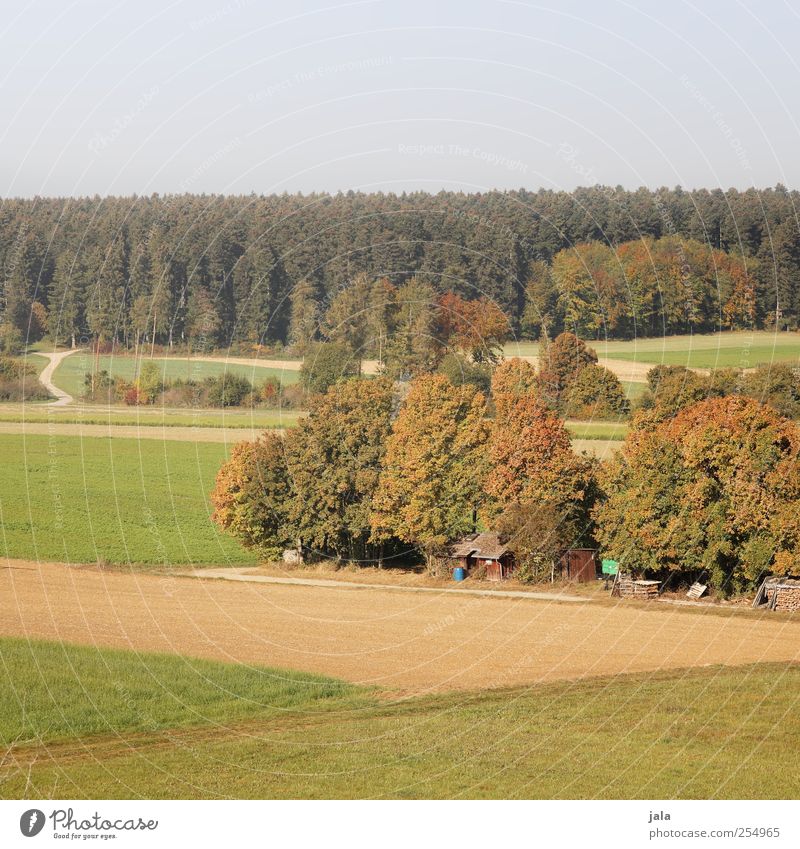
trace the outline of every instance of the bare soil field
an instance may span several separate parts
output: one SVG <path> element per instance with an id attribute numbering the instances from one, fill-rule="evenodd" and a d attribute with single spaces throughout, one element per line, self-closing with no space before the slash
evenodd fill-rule
<path id="1" fill-rule="evenodd" d="M 800 618 L 695 612 L 668 605 L 647 608 L 622 602 L 615 604 L 572 604 L 553 601 L 408 593 L 363 588 L 293 586 L 105 571 L 95 568 L 6 560 L 0 567 L 0 635 L 51 639 L 90 645 L 165 652 L 316 672 L 402 694 L 497 687 L 719 664 L 736 665 L 768 661 L 800 661 Z"/>

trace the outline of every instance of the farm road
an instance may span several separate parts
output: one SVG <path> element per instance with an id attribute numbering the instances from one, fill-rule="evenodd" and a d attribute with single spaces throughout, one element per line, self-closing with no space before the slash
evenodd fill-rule
<path id="1" fill-rule="evenodd" d="M 718 664 L 734 665 L 771 661 L 800 661 L 800 622 L 778 617 L 715 613 L 702 614 L 671 606 L 649 609 L 625 604 L 571 604 L 540 600 L 433 593 L 396 592 L 370 588 L 310 586 L 167 576 L 8 560 L 0 561 L 0 634 L 144 651 L 157 651 L 327 674 L 359 684 L 380 686 L 395 694 L 477 689 Z"/>
<path id="2" fill-rule="evenodd" d="M 55 396 L 56 400 L 49 403 L 49 406 L 64 406 L 73 402 L 74 398 L 64 390 L 55 385 L 52 381 L 53 375 L 56 369 L 66 357 L 78 352 L 80 349 L 53 353 L 39 352 L 40 356 L 46 357 L 49 361 L 39 376 L 40 381 L 51 395 Z"/>

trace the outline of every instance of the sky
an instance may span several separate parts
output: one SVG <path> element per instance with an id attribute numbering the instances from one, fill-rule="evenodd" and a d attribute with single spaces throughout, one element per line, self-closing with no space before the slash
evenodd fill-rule
<path id="1" fill-rule="evenodd" d="M 0 196 L 7 197 L 196 193 L 263 194 L 277 192 L 534 189 L 572 189 L 580 185 L 720 187 L 800 186 L 800 56 L 800 4 L 775 0 L 711 2 L 667 2 L 468 0 L 356 0 L 349 2 L 262 0 L 31 0 L 4 0 L 0 32 Z"/>

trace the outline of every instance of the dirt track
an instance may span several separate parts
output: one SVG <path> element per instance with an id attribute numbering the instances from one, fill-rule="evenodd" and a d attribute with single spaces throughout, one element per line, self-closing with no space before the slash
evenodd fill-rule
<path id="1" fill-rule="evenodd" d="M 290 586 L 119 573 L 4 560 L 0 566 L 0 635 L 17 635 L 140 650 L 153 650 L 313 671 L 406 693 L 526 684 L 552 680 L 707 665 L 800 660 L 800 621 L 742 615 L 699 614 L 661 605 L 651 610 L 625 605 L 571 604 L 542 601 L 420 594 L 364 589 Z"/>

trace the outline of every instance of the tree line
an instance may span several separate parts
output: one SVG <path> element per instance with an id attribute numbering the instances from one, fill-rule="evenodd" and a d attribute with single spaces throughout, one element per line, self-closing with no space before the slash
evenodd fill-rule
<path id="1" fill-rule="evenodd" d="M 593 186 L 569 193 L 544 190 L 482 193 L 293 195 L 232 197 L 187 195 L 115 198 L 5 200 L 0 209 L 0 312 L 5 332 L 27 340 L 41 330 L 40 308 L 46 311 L 50 335 L 66 344 L 103 340 L 131 347 L 143 343 L 208 349 L 237 345 L 286 345 L 313 326 L 320 329 L 334 300 L 360 276 L 398 286 L 416 277 L 439 295 L 451 291 L 470 302 L 484 296 L 507 315 L 512 333 L 537 337 L 543 325 L 552 336 L 565 328 L 589 338 L 709 331 L 730 326 L 800 328 L 800 240 L 796 216 L 798 195 L 779 186 L 773 189 L 740 191 L 627 190 Z"/>
<path id="2" fill-rule="evenodd" d="M 494 366 L 488 395 L 468 381 L 456 385 L 443 374 L 422 374 L 407 382 L 347 376 L 311 398 L 308 416 L 287 433 L 265 432 L 258 441 L 238 443 L 219 472 L 212 498 L 216 523 L 265 557 L 274 557 L 286 548 L 299 548 L 308 555 L 372 563 L 418 551 L 435 572 L 455 539 L 479 529 L 496 529 L 515 551 L 520 579 L 532 581 L 549 576 L 560 551 L 568 547 L 595 546 L 636 574 L 690 581 L 701 577 L 726 594 L 749 588 L 766 573 L 797 574 L 800 551 L 800 427 L 768 402 L 800 399 L 798 382 L 787 388 L 788 371 L 764 389 L 770 374 L 746 375 L 754 384 L 732 383 L 733 372 L 712 386 L 690 382 L 693 373 L 679 367 L 656 367 L 651 371 L 649 396 L 634 415 L 622 450 L 606 463 L 574 452 L 560 411 L 576 389 L 592 383 L 580 377 L 597 369 L 594 352 L 567 332 L 551 343 L 538 368 L 518 358 Z"/>

